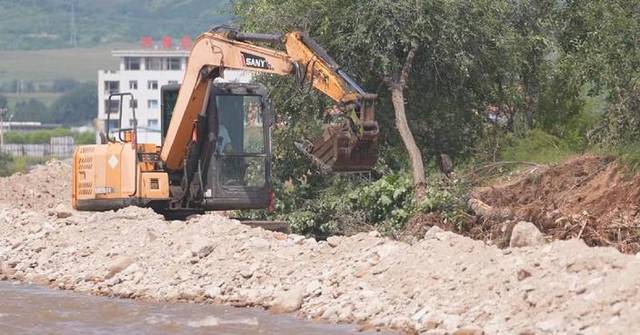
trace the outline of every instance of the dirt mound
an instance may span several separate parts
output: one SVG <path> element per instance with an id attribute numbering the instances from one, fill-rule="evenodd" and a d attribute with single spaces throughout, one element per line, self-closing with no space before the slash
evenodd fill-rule
<path id="1" fill-rule="evenodd" d="M 63 203 L 70 206 L 71 188 L 70 190 L 71 172 L 71 168 L 70 163 L 56 160 L 52 160 L 43 165 L 38 165 L 26 173 L 17 173 L 9 177 L 4 178 L 0 178 L 0 189 L 3 190 L 0 194 L 0 203 L 7 204 L 16 207 L 27 209 L 43 210 L 52 208 L 61 203 Z"/>
<path id="2" fill-rule="evenodd" d="M 616 246 L 621 252 L 634 253 L 640 251 L 640 215 L 638 206 L 640 202 L 640 175 L 630 176 L 628 172 L 620 163 L 609 157 L 583 156 L 558 165 L 539 170 L 533 173 L 525 173 L 518 179 L 509 183 L 477 189 L 472 196 L 490 206 L 496 212 L 504 213 L 510 219 L 506 224 L 504 220 L 486 219 L 479 222 L 480 229 L 476 232 L 480 238 L 496 240 L 504 244 L 504 237 L 508 235 L 512 222 L 523 220 L 535 223 L 541 231 L 551 239 L 559 239 L 582 238 L 589 246 Z"/>

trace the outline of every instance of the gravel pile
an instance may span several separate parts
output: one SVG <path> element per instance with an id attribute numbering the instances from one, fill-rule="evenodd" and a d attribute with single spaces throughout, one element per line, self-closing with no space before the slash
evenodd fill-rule
<path id="1" fill-rule="evenodd" d="M 425 239 L 412 245 L 383 238 L 374 232 L 345 237 L 332 237 L 325 241 L 251 228 L 216 214 L 193 217 L 187 221 L 166 221 L 149 209 L 129 208 L 117 212 L 87 213 L 74 212 L 64 205 L 36 207 L 34 211 L 16 203 L 5 202 L 0 204 L 0 277 L 102 295 L 165 301 L 185 301 L 232 304 L 238 306 L 262 306 L 280 314 L 292 312 L 305 317 L 338 322 L 361 323 L 363 328 L 393 328 L 409 333 L 442 334 L 621 334 L 640 327 L 640 256 L 622 254 L 613 248 L 590 248 L 579 240 L 559 241 L 545 244 L 540 240 L 514 237 L 518 247 L 502 249 L 433 227 L 427 232 Z M 529 236 L 532 225 L 523 224 L 515 231 Z M 26 175 L 13 178 L 33 178 Z"/>

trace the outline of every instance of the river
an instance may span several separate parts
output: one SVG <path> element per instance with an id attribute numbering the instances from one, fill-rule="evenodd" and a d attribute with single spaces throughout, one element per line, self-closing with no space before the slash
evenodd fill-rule
<path id="1" fill-rule="evenodd" d="M 250 308 L 236 308 L 228 306 L 205 304 L 171 303 L 158 303 L 93 296 L 88 294 L 49 289 L 41 287 L 0 281 L 0 334 L 91 334 L 96 335 L 111 334 L 241 334 L 367 334 L 358 331 L 355 326 L 335 325 L 314 322 L 287 315 L 272 315 L 260 309 Z"/>

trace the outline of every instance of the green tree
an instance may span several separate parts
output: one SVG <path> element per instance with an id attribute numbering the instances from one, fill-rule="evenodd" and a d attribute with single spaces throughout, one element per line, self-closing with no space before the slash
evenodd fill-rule
<path id="1" fill-rule="evenodd" d="M 396 128 L 403 146 L 408 154 L 417 199 L 421 200 L 426 190 L 426 178 L 422 154 L 428 150 L 417 145 L 413 132 L 417 129 L 409 125 L 411 114 L 423 124 L 428 119 L 423 117 L 431 112 L 420 108 L 423 95 L 435 98 L 440 110 L 455 109 L 463 119 L 472 120 L 470 104 L 457 104 L 459 100 L 468 102 L 475 92 L 464 93 L 462 89 L 474 85 L 486 87 L 482 82 L 487 82 L 483 62 L 498 63 L 498 46 L 495 42 L 497 15 L 504 12 L 504 3 L 499 1 L 455 2 L 438 0 L 408 1 L 377 0 L 364 2 L 360 1 L 288 1 L 256 0 L 237 3 L 235 11 L 245 29 L 255 31 L 287 31 L 295 29 L 307 30 L 313 36 L 319 39 L 344 67 L 368 87 L 380 94 L 378 114 L 384 130 Z M 469 75 L 473 75 L 473 84 L 468 79 Z M 474 35 L 478 35 L 482 38 L 474 41 Z M 450 69 L 455 70 L 453 75 L 447 74 Z M 386 91 L 380 91 L 379 87 L 386 87 Z M 469 12 L 474 16 L 465 16 Z"/>
<path id="2" fill-rule="evenodd" d="M 522 86 L 523 102 L 522 108 L 525 115 L 525 124 L 528 130 L 534 126 L 534 116 L 539 107 L 539 103 L 543 82 L 550 69 L 548 58 L 550 54 L 553 42 L 554 14 L 555 7 L 558 2 L 554 0 L 516 0 L 510 2 L 510 10 L 508 14 L 514 31 L 512 46 L 517 58 L 519 82 Z"/>
<path id="3" fill-rule="evenodd" d="M 96 117 L 98 108 L 97 101 L 97 87 L 95 83 L 89 82 L 80 85 L 71 91 L 66 93 L 56 100 L 50 108 L 53 122 L 68 125 L 82 125 L 90 122 Z"/>
<path id="4" fill-rule="evenodd" d="M 598 0 L 588 1 L 568 0 L 561 9 L 561 16 L 563 24 L 559 39 L 565 62 L 579 70 L 576 80 L 591 86 L 591 95 L 606 94 L 610 106 L 606 114 L 604 127 L 600 128 L 599 137 L 594 139 L 616 145 L 631 141 L 637 141 L 640 135 L 640 50 L 638 39 L 640 35 L 640 8 L 635 0 Z"/>
<path id="5" fill-rule="evenodd" d="M 40 101 L 31 97 L 30 99 L 24 101 L 20 101 L 16 103 L 14 110 L 13 117 L 12 121 L 28 121 L 51 122 L 51 120 L 47 106 Z"/>

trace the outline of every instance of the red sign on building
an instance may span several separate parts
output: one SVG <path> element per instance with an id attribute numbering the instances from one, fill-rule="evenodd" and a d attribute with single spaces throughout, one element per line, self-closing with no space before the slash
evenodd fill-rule
<path id="1" fill-rule="evenodd" d="M 152 48 L 153 46 L 153 38 L 150 36 L 143 36 L 141 40 L 141 47 L 144 49 Z"/>
<path id="2" fill-rule="evenodd" d="M 186 50 L 190 50 L 192 46 L 192 42 L 191 37 L 190 37 L 186 35 L 181 38 L 181 47 Z"/>
<path id="3" fill-rule="evenodd" d="M 162 37 L 162 45 L 164 49 L 171 49 L 172 47 L 172 41 L 171 37 L 165 35 L 165 36 Z"/>

